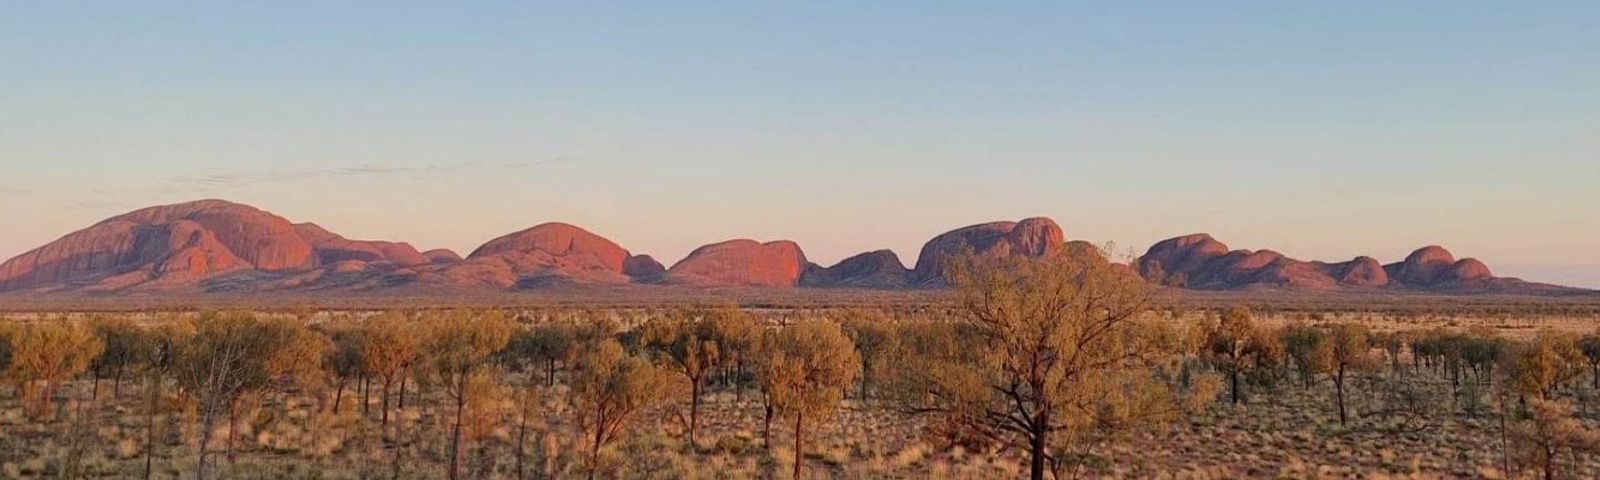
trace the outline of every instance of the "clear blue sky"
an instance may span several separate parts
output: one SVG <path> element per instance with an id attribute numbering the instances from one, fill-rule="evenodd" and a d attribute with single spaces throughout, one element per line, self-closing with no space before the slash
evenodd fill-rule
<path id="1" fill-rule="evenodd" d="M 0 26 L 0 257 L 9 257 L 108 216 L 144 206 L 213 196 L 244 202 L 355 237 L 394 239 L 466 251 L 495 236 L 551 219 L 576 223 L 670 263 L 700 244 L 736 237 L 797 240 L 821 264 L 868 249 L 893 248 L 911 263 L 922 241 L 950 227 L 1044 214 L 1062 222 L 1069 236 L 1142 249 L 1160 238 L 1204 230 L 1237 248 L 1273 248 L 1300 258 L 1339 260 L 1366 253 L 1390 261 L 1433 242 L 1486 261 L 1502 275 L 1600 287 L 1600 1 L 1149 2 L 502 2 L 6 2 Z"/>

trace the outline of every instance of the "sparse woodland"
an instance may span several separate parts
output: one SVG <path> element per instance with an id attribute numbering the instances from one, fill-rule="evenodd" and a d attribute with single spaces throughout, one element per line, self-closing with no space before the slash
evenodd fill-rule
<path id="1" fill-rule="evenodd" d="M 1600 333 L 1566 328 L 1500 329 L 1491 326 L 1380 324 L 1320 314 L 1283 316 L 1237 307 L 1211 311 L 1158 308 L 1146 284 L 1095 255 L 1064 253 L 1041 261 L 964 261 L 947 269 L 956 287 L 948 303 L 936 306 L 833 309 L 741 309 L 737 307 L 481 309 L 362 312 L 227 312 L 49 317 L 0 323 L 0 478 L 1035 478 L 1596 478 L 1600 473 Z"/>

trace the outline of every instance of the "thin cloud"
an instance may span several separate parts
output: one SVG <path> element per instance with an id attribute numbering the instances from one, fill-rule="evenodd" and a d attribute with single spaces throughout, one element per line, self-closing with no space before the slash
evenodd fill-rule
<path id="1" fill-rule="evenodd" d="M 395 176 L 403 175 L 412 178 L 419 178 L 480 173 L 493 173 L 530 168 L 570 161 L 567 157 L 553 160 L 541 161 L 493 163 L 480 162 L 446 165 L 401 166 L 374 164 L 318 169 L 240 171 L 233 171 L 178 175 L 173 178 L 165 190 L 179 189 L 241 187 L 265 184 L 282 184 L 306 181 L 364 177 Z"/>

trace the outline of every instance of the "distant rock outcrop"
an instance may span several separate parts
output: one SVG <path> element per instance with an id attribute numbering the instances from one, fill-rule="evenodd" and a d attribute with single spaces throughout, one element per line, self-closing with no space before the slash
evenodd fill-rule
<path id="1" fill-rule="evenodd" d="M 1302 290 L 1333 290 L 1408 289 L 1412 290 L 1496 293 L 1547 293 L 1560 288 L 1520 281 L 1493 277 L 1487 266 L 1475 259 L 1456 260 L 1448 250 L 1435 245 L 1417 250 L 1401 262 L 1382 266 L 1375 258 L 1363 256 L 1341 263 L 1308 262 L 1292 259 L 1271 251 L 1228 250 L 1227 246 L 1203 233 L 1163 240 L 1150 248 L 1137 262 L 1139 272 L 1149 280 L 1168 286 L 1218 290 L 1267 287 L 1277 287 Z"/>
<path id="2" fill-rule="evenodd" d="M 1404 285 L 1423 288 L 1456 286 L 1467 283 L 1489 280 L 1494 278 L 1488 267 L 1478 260 L 1469 258 L 1457 261 L 1451 252 L 1440 246 L 1428 246 L 1414 251 L 1404 261 L 1384 266 L 1385 270 L 1392 280 Z"/>
<path id="3" fill-rule="evenodd" d="M 625 271 L 625 264 L 631 255 L 628 251 L 610 240 L 573 225 L 562 223 L 545 223 L 494 239 L 475 250 L 464 260 L 434 272 L 424 273 L 422 280 L 461 286 L 528 287 L 551 283 L 606 284 L 631 283 L 631 278 Z"/>
<path id="4" fill-rule="evenodd" d="M 1388 274 L 1376 259 L 1366 256 L 1361 256 L 1347 262 L 1327 265 L 1325 270 L 1327 274 L 1336 279 L 1340 284 L 1361 287 L 1380 287 L 1387 286 L 1390 281 Z"/>
<path id="5" fill-rule="evenodd" d="M 800 286 L 817 287 L 842 287 L 884 289 L 892 289 L 908 287 L 910 280 L 911 270 L 907 269 L 895 253 L 888 250 L 878 250 L 855 255 L 827 268 L 816 267 L 807 269 L 800 281 Z"/>
<path id="6" fill-rule="evenodd" d="M 406 294 L 470 294 L 479 289 L 508 290 L 560 285 L 613 286 L 623 290 L 659 288 L 637 284 L 668 284 L 693 287 L 836 288 L 902 289 L 945 286 L 943 266 L 957 256 L 970 254 L 988 258 L 1038 258 L 1060 250 L 1098 252 L 1094 245 L 1081 241 L 1067 242 L 1061 228 L 1047 217 L 973 225 L 936 236 L 923 246 L 914 269 L 908 269 L 893 251 L 879 250 L 853 256 L 826 268 L 808 262 L 800 247 L 791 241 L 732 240 L 701 247 L 669 268 L 648 255 L 636 255 L 610 240 L 568 223 L 546 223 L 490 240 L 465 258 L 445 249 L 421 251 L 404 242 L 352 240 L 311 223 L 298 223 L 250 206 L 218 200 L 205 200 L 141 209 L 107 219 L 0 264 L 0 293 L 15 292 L 18 297 L 75 292 L 109 296 L 128 293 L 179 293 L 352 292 L 387 289 Z M 1337 263 L 1300 261 L 1271 250 L 1232 250 L 1207 234 L 1193 234 L 1157 242 L 1127 269 L 1166 286 L 1211 290 L 1274 289 L 1325 291 L 1409 291 L 1457 294 L 1497 293 L 1527 295 L 1592 294 L 1596 292 L 1496 277 L 1482 261 L 1458 258 L 1440 246 L 1417 249 L 1403 261 L 1385 265 L 1368 256 Z"/>
<path id="7" fill-rule="evenodd" d="M 119 290 L 138 286 L 161 287 L 181 286 L 223 274 L 245 270 L 283 272 L 313 268 L 316 262 L 311 245 L 296 233 L 290 221 L 252 207 L 216 200 L 201 201 L 147 208 L 108 219 L 0 264 L 0 292 L 43 287 L 71 287 L 98 290 Z"/>
<path id="8" fill-rule="evenodd" d="M 792 241 L 778 241 L 762 243 L 746 239 L 738 239 L 704 246 L 695 250 L 687 257 L 671 267 L 667 272 L 665 282 L 670 283 L 706 287 L 755 286 L 760 287 L 795 287 L 808 263 L 799 246 Z"/>
<path id="9" fill-rule="evenodd" d="M 932 286 L 944 284 L 943 269 L 946 262 L 961 255 L 970 254 L 985 257 L 1005 257 L 1009 256 L 1040 257 L 1065 243 L 1063 230 L 1052 219 L 1037 217 L 1016 222 L 1002 221 L 969 226 L 945 233 L 935 237 L 923 246 L 912 274 L 912 282 L 919 285 Z"/>

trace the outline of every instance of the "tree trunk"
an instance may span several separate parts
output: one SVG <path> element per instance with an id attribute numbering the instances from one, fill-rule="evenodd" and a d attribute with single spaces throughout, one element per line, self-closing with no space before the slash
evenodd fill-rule
<path id="1" fill-rule="evenodd" d="M 688 438 L 691 449 L 698 450 L 698 445 L 696 442 L 696 434 L 698 426 L 699 411 L 701 402 L 701 396 L 703 388 L 702 383 L 699 379 L 691 379 L 693 383 L 691 389 L 691 403 L 690 422 L 688 434 Z"/>
<path id="2" fill-rule="evenodd" d="M 803 461 L 803 435 L 802 431 L 803 425 L 803 415 L 797 412 L 795 418 L 795 454 L 792 479 L 799 480 L 800 478 Z"/>
<path id="3" fill-rule="evenodd" d="M 226 449 L 226 454 L 227 458 L 230 463 L 235 460 L 235 453 L 234 446 L 237 420 L 238 416 L 238 399 L 235 398 L 229 401 L 229 422 Z"/>
<path id="4" fill-rule="evenodd" d="M 1046 438 L 1047 434 L 1042 423 L 1033 428 L 1033 432 L 1030 439 L 1030 480 L 1044 480 L 1046 465 Z"/>
<path id="5" fill-rule="evenodd" d="M 362 414 L 365 416 L 370 414 L 370 407 L 369 396 L 371 388 L 370 387 L 370 380 L 367 376 L 363 375 L 361 381 L 361 394 Z"/>
<path id="6" fill-rule="evenodd" d="M 771 450 L 771 442 L 770 437 L 772 420 L 774 415 L 774 409 L 770 402 L 770 399 L 766 399 L 763 435 L 764 448 Z"/>
<path id="7" fill-rule="evenodd" d="M 332 412 L 335 416 L 338 414 L 342 400 L 342 394 L 345 388 L 346 381 L 342 378 L 341 378 L 337 386 Z"/>
<path id="8" fill-rule="evenodd" d="M 209 443 L 211 439 L 214 422 L 215 411 L 217 408 L 215 399 L 207 399 L 203 400 L 202 411 L 202 425 L 201 436 L 199 441 L 198 456 L 196 467 L 196 480 L 204 480 L 209 456 Z"/>
<path id="9" fill-rule="evenodd" d="M 550 358 L 547 358 L 546 367 L 546 387 L 553 387 L 554 383 L 555 367 L 555 361 L 554 356 Z"/>
<path id="10" fill-rule="evenodd" d="M 1240 375 L 1236 364 L 1236 366 L 1230 369 L 1231 399 L 1232 404 L 1237 405 L 1240 403 L 1240 392 L 1239 390 L 1240 386 L 1239 379 Z"/>
<path id="11" fill-rule="evenodd" d="M 1334 384 L 1335 382 L 1337 404 L 1341 426 L 1346 425 L 1347 418 L 1344 397 L 1344 366 L 1340 365 L 1336 374 Z"/>
<path id="12" fill-rule="evenodd" d="M 598 469 L 598 458 L 604 437 L 604 425 L 605 423 L 603 419 L 597 419 L 595 426 L 596 431 L 590 453 L 590 458 L 588 476 L 588 480 L 594 480 Z"/>
<path id="13" fill-rule="evenodd" d="M 92 378 L 91 401 L 98 401 L 98 386 L 100 378 L 98 373 L 91 373 Z"/>
<path id="14" fill-rule="evenodd" d="M 152 370 L 148 394 L 149 400 L 147 414 L 146 457 L 144 479 L 148 480 L 152 478 L 153 472 L 153 457 L 155 442 L 155 419 L 157 414 L 160 382 L 159 374 Z"/>
<path id="15" fill-rule="evenodd" d="M 119 366 L 115 371 L 114 375 L 113 396 L 115 398 L 120 398 L 120 389 L 121 379 L 123 375 L 123 367 Z"/>
<path id="16" fill-rule="evenodd" d="M 380 395 L 381 393 L 381 418 L 380 427 L 386 427 L 389 417 L 389 392 L 392 381 L 389 376 L 383 380 Z"/>
<path id="17" fill-rule="evenodd" d="M 400 377 L 400 385 L 398 395 L 398 401 L 397 408 L 402 411 L 405 409 L 406 392 L 407 384 L 407 378 L 403 373 Z"/>
<path id="18" fill-rule="evenodd" d="M 392 449 L 393 449 L 391 475 L 391 479 L 399 479 L 402 465 L 402 455 L 404 442 L 403 433 L 404 421 L 397 418 Z"/>
<path id="19" fill-rule="evenodd" d="M 533 388 L 533 382 L 531 379 L 527 387 L 528 391 L 524 395 L 521 407 L 521 413 L 518 428 L 515 465 L 516 471 L 516 479 L 521 480 L 526 478 L 525 468 L 526 444 L 529 403 L 532 397 L 531 392 Z"/>
<path id="20" fill-rule="evenodd" d="M 459 460 L 461 449 L 461 428 L 464 406 L 466 402 L 466 390 L 467 376 L 465 372 L 459 372 L 458 388 L 456 398 L 456 407 L 453 424 L 450 456 L 449 477 L 452 480 L 458 479 Z"/>
<path id="21" fill-rule="evenodd" d="M 42 416 L 47 422 L 53 422 L 52 415 L 54 412 L 52 403 L 55 389 L 55 382 L 52 380 L 46 380 L 40 399 Z"/>

